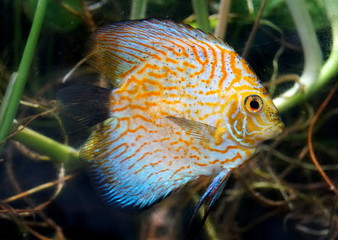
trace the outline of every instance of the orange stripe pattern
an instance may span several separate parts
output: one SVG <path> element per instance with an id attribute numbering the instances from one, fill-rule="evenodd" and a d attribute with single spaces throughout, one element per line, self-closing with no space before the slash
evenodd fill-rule
<path id="1" fill-rule="evenodd" d="M 88 162 L 102 193 L 108 201 L 124 205 L 147 206 L 202 175 L 211 175 L 237 168 L 253 155 L 258 144 L 279 134 L 282 128 L 277 111 L 266 91 L 246 62 L 230 47 L 218 39 L 199 30 L 169 21 L 152 20 L 131 21 L 114 24 L 100 29 L 93 38 L 93 67 L 116 87 L 111 93 L 110 104 L 111 118 L 104 122 L 103 127 L 92 135 L 84 146 L 81 154 Z M 196 121 L 196 127 L 208 126 L 216 131 L 191 131 L 176 123 L 167 117 L 174 117 L 192 122 L 188 127 L 193 128 Z M 253 97 L 249 99 L 248 96 L 257 96 L 262 102 Z"/>

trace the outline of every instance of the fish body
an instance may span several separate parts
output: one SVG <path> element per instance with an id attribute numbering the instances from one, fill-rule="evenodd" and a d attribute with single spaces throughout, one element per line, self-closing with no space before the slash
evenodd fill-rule
<path id="1" fill-rule="evenodd" d="M 255 152 L 257 147 L 262 141 L 273 138 L 281 133 L 283 125 L 269 95 L 247 63 L 230 47 L 220 40 L 197 29 L 165 20 L 151 20 L 121 22 L 102 28 L 93 36 L 92 64 L 95 69 L 106 77 L 115 88 L 106 92 L 107 97 L 108 119 L 104 121 L 101 128 L 92 134 L 81 150 L 81 157 L 86 160 L 103 195 L 108 201 L 122 205 L 147 206 L 164 197 L 198 177 L 212 175 L 225 176 L 232 170 L 237 168 L 247 161 Z M 215 186 L 220 186 L 225 177 L 219 177 L 213 182 L 209 192 L 214 195 Z"/>

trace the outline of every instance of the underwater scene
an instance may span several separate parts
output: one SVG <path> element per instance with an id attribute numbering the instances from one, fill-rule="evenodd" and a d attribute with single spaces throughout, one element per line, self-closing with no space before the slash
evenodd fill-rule
<path id="1" fill-rule="evenodd" d="M 76 240 L 81 239 L 138 240 L 249 240 L 338 239 L 338 127 L 338 1 L 331 0 L 46 0 L 1 0 L 0 8 L 0 240 Z"/>

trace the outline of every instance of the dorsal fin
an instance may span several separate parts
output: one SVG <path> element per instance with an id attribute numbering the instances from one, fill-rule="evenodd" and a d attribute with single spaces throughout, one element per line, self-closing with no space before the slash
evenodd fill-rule
<path id="1" fill-rule="evenodd" d="M 86 129 L 95 125 L 102 122 L 110 117 L 109 108 L 109 99 L 111 92 L 111 90 L 104 88 L 94 86 L 90 85 L 72 85 L 58 90 L 56 94 L 56 98 L 58 105 L 59 114 L 62 120 L 66 132 L 70 134 Z"/>
<path id="2" fill-rule="evenodd" d="M 195 40 L 208 42 L 221 45 L 226 48 L 233 50 L 219 39 L 210 34 L 206 34 L 200 30 L 187 25 L 175 23 L 169 20 L 165 20 L 147 19 L 149 20 L 129 21 L 116 23 L 99 29 L 93 37 L 93 45 L 91 63 L 97 71 L 107 77 L 112 82 L 114 86 L 119 86 L 119 82 L 130 72 L 136 68 L 141 64 L 151 58 L 155 58 L 159 55 L 169 51 L 174 51 L 164 45 L 169 46 L 174 41 L 180 41 L 193 42 L 190 40 Z"/>

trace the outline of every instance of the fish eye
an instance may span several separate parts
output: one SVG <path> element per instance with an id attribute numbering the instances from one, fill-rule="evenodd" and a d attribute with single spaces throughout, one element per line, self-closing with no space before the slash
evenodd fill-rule
<path id="1" fill-rule="evenodd" d="M 244 103 L 245 108 L 248 112 L 255 113 L 260 112 L 263 107 L 263 100 L 257 95 L 250 95 L 245 98 Z"/>

